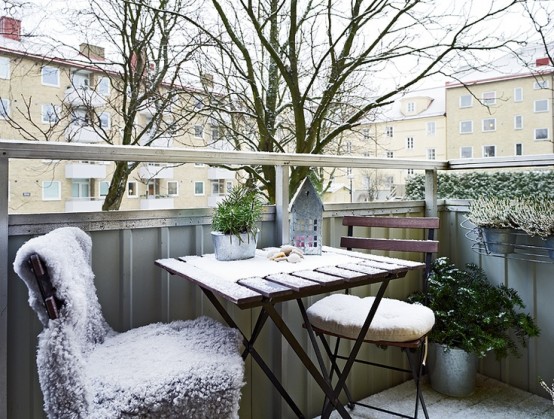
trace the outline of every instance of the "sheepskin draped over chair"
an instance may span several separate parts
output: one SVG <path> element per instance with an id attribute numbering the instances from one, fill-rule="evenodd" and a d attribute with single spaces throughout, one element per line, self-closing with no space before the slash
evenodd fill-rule
<path id="1" fill-rule="evenodd" d="M 136 328 L 123 333 L 116 333 L 105 321 L 97 298 L 94 277 L 90 264 L 92 241 L 86 233 L 76 227 L 64 227 L 28 241 L 17 252 L 13 268 L 29 288 L 29 304 L 37 314 L 44 328 L 38 337 L 37 364 L 39 379 L 44 398 L 44 408 L 49 418 L 195 418 L 238 418 L 240 392 L 244 382 L 244 363 L 239 351 L 241 338 L 237 331 L 206 317 L 164 324 L 158 323 Z M 47 270 L 58 299 L 62 302 L 57 320 L 49 318 L 29 260 L 32 254 L 37 254 Z"/>

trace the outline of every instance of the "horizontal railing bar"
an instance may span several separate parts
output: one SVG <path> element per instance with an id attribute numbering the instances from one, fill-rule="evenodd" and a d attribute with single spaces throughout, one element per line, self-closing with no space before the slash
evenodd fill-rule
<path id="1" fill-rule="evenodd" d="M 545 154 L 543 155 L 531 155 L 519 156 L 499 157 L 460 159 L 450 160 L 448 163 L 448 170 L 454 170 L 472 169 L 483 168 L 499 168 L 522 167 L 554 166 L 554 154 Z"/>
<path id="2" fill-rule="evenodd" d="M 329 167 L 335 167 L 399 169 L 443 170 L 447 168 L 447 161 L 366 157 L 347 155 L 339 156 L 325 155 L 240 151 L 227 151 L 200 149 L 144 147 L 137 146 L 99 145 L 66 143 L 4 140 L 0 142 L 0 156 L 10 158 L 33 159 L 109 161 L 160 162 L 177 164 L 188 163 L 222 164 L 229 165 L 247 165 Z"/>

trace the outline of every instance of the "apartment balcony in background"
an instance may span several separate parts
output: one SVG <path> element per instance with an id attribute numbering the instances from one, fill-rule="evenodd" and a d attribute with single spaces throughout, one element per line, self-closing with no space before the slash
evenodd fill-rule
<path id="1" fill-rule="evenodd" d="M 208 168 L 208 179 L 211 180 L 229 179 L 230 180 L 235 179 L 235 172 L 227 169 L 215 167 L 212 167 Z"/>
<path id="2" fill-rule="evenodd" d="M 96 132 L 93 127 L 89 126 L 84 126 L 72 124 L 67 127 L 65 133 L 65 137 L 68 142 L 93 144 L 102 143 L 103 141 L 102 137 Z"/>
<path id="3" fill-rule="evenodd" d="M 140 209 L 149 210 L 172 209 L 174 208 L 174 199 L 169 197 L 157 197 L 154 196 L 146 198 L 140 198 Z"/>
<path id="4" fill-rule="evenodd" d="M 101 163 L 75 162 L 67 162 L 65 168 L 65 179 L 102 179 L 106 178 L 106 165 Z"/>
<path id="5" fill-rule="evenodd" d="M 89 198 L 77 198 L 70 200 L 65 201 L 65 212 L 95 212 L 102 211 L 103 199 Z"/>
<path id="6" fill-rule="evenodd" d="M 65 90 L 63 102 L 73 108 L 83 107 L 92 108 L 97 108 L 105 106 L 107 102 L 105 97 L 99 94 L 92 89 L 83 87 L 70 87 Z"/>
<path id="7" fill-rule="evenodd" d="M 143 163 L 139 168 L 139 177 L 142 179 L 174 179 L 174 168 L 163 164 Z"/>
<path id="8" fill-rule="evenodd" d="M 141 137 L 139 141 L 139 145 L 146 146 L 168 148 L 173 146 L 174 136 L 168 133 L 157 134 L 153 140 L 152 138 L 153 136 L 149 133 L 147 133 Z"/>
<path id="9" fill-rule="evenodd" d="M 217 204 L 222 201 L 225 197 L 225 195 L 212 195 L 208 196 L 208 206 L 209 208 L 213 208 L 217 207 Z"/>

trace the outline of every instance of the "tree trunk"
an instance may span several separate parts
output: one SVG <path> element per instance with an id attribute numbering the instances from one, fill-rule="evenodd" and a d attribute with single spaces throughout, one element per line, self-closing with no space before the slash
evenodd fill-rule
<path id="1" fill-rule="evenodd" d="M 103 211 L 119 210 L 119 208 L 127 187 L 127 181 L 131 170 L 127 162 L 118 161 L 116 164 L 116 168 L 113 175 L 111 183 L 102 208 Z"/>

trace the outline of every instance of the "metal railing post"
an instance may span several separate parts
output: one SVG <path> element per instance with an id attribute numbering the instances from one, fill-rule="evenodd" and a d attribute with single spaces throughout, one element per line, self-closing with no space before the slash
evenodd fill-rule
<path id="1" fill-rule="evenodd" d="M 9 161 L 8 157 L 0 157 L 0 255 L 4 255 L 0 259 L 0 342 L 3 342 L 0 346 L 0 417 L 7 418 L 7 368 L 8 316 L 8 219 Z"/>
<path id="2" fill-rule="evenodd" d="M 276 175 L 276 195 L 275 199 L 276 205 L 276 227 L 275 236 L 282 241 L 275 243 L 276 247 L 282 244 L 289 243 L 290 239 L 290 223 L 288 210 L 289 206 L 289 167 L 287 166 L 280 165 L 275 167 Z"/>
<path id="3" fill-rule="evenodd" d="M 437 191 L 437 169 L 426 169 L 425 172 L 425 217 L 438 217 Z"/>

